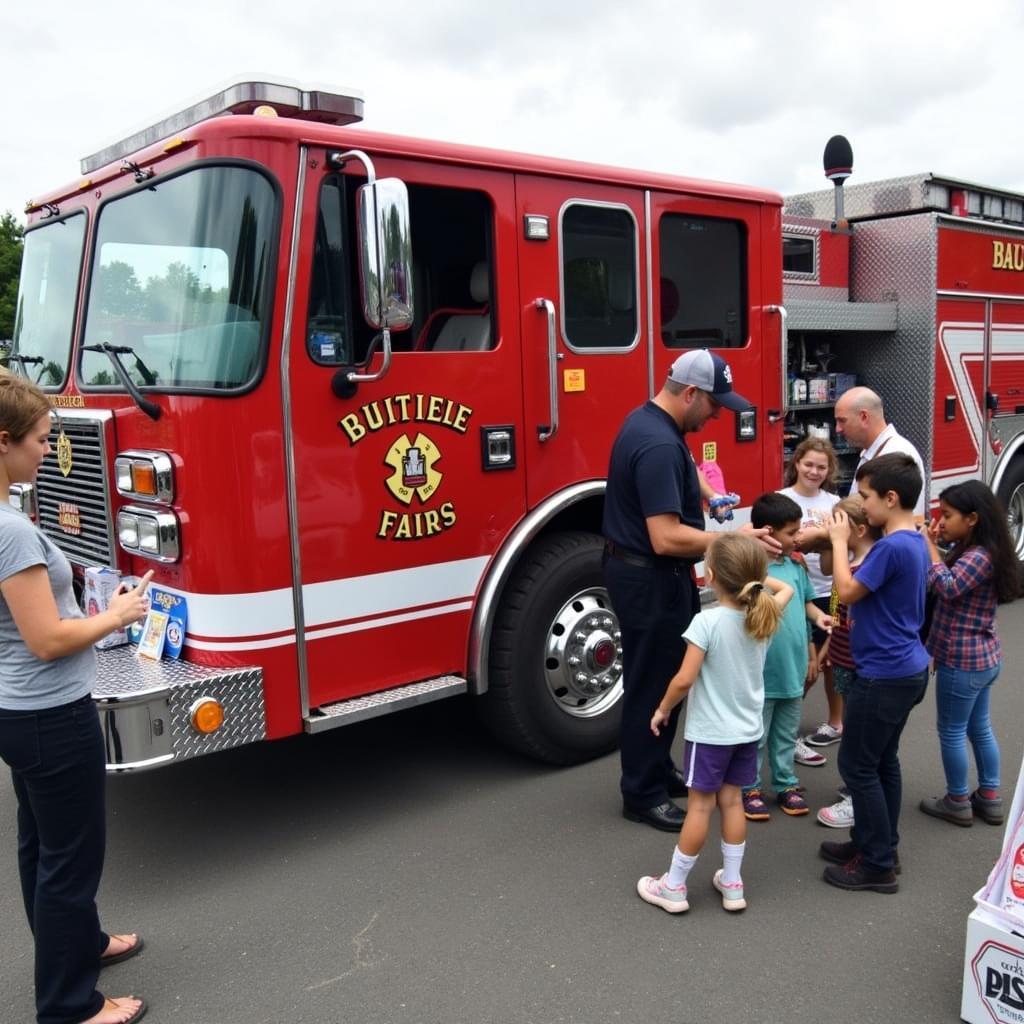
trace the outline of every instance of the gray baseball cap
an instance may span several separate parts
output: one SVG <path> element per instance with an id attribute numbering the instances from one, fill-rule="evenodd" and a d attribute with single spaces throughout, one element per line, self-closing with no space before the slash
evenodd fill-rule
<path id="1" fill-rule="evenodd" d="M 751 403 L 732 389 L 732 372 L 728 364 L 718 355 L 706 349 L 696 349 L 687 352 L 680 356 L 673 362 L 667 378 L 681 385 L 696 387 L 708 393 L 723 406 L 734 411 L 745 411 L 751 407 Z"/>

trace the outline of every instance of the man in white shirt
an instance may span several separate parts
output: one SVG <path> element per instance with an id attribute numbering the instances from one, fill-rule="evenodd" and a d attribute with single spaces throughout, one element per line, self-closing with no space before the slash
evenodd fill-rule
<path id="1" fill-rule="evenodd" d="M 927 479 L 923 461 L 915 446 L 899 434 L 894 426 L 886 423 L 882 400 L 877 393 L 866 387 L 854 387 L 843 394 L 837 401 L 834 412 L 837 433 L 844 435 L 850 444 L 861 449 L 859 466 L 873 458 L 882 454 L 903 453 L 912 457 L 920 470 L 923 480 Z M 926 488 L 922 488 L 921 494 L 914 509 L 915 516 L 924 518 L 928 504 Z M 856 480 L 851 484 L 850 493 L 856 493 Z"/>

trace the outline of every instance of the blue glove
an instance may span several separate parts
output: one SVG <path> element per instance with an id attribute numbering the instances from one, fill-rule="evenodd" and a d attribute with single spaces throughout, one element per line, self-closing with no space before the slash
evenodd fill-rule
<path id="1" fill-rule="evenodd" d="M 730 521 L 734 519 L 733 511 L 733 507 L 739 504 L 740 500 L 740 496 L 735 493 L 731 492 L 712 499 L 709 503 L 709 514 L 718 522 Z"/>

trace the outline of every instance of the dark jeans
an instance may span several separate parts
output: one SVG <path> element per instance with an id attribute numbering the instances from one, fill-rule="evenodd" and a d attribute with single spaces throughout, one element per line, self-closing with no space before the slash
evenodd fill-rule
<path id="1" fill-rule="evenodd" d="M 89 696 L 69 704 L 39 711 L 0 710 L 0 757 L 10 766 L 18 805 L 18 855 L 23 901 L 35 942 L 35 987 L 38 1024 L 75 1024 L 98 1013 L 104 1002 L 96 987 L 101 954 L 110 940 L 101 930 L 95 900 L 101 875 L 105 848 L 105 753 L 97 712 Z"/>
<path id="2" fill-rule="evenodd" d="M 699 608 L 699 593 L 691 573 L 633 566 L 614 558 L 605 559 L 605 578 L 614 611 L 619 619 L 623 652 L 623 700 L 621 734 L 621 790 L 625 803 L 640 809 L 656 806 L 667 800 L 666 780 L 674 766 L 670 752 L 681 708 L 677 708 L 658 738 L 650 731 L 650 720 L 670 680 L 680 667 L 685 647 L 682 634 Z"/>
<path id="3" fill-rule="evenodd" d="M 891 679 L 869 679 L 855 673 L 852 688 L 847 692 L 842 738 L 838 756 L 839 771 L 851 794 L 855 821 L 850 837 L 862 855 L 866 867 L 877 872 L 894 868 L 894 853 L 899 842 L 898 826 L 902 793 L 901 771 L 898 756 L 899 740 L 912 708 L 923 698 L 927 681 L 927 669 L 911 676 Z"/>

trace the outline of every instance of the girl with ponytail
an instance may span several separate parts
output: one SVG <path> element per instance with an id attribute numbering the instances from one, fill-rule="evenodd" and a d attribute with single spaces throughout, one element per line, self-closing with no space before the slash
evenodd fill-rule
<path id="1" fill-rule="evenodd" d="M 721 894 L 724 909 L 737 912 L 747 907 L 740 872 L 745 847 L 746 825 L 741 790 L 756 778 L 764 696 L 763 669 L 769 641 L 778 628 L 783 609 L 795 592 L 791 586 L 768 576 L 766 554 L 756 539 L 736 532 L 718 535 L 705 555 L 705 579 L 717 597 L 717 605 L 699 613 L 684 634 L 687 644 L 683 661 L 651 719 L 651 731 L 657 736 L 675 708 L 688 693 L 683 771 L 689 790 L 688 809 L 669 871 L 660 876 L 643 876 L 636 886 L 641 899 L 674 914 L 688 910 L 687 878 L 706 840 L 711 816 L 716 804 L 720 811 L 724 867 L 715 872 L 711 885 Z"/>

